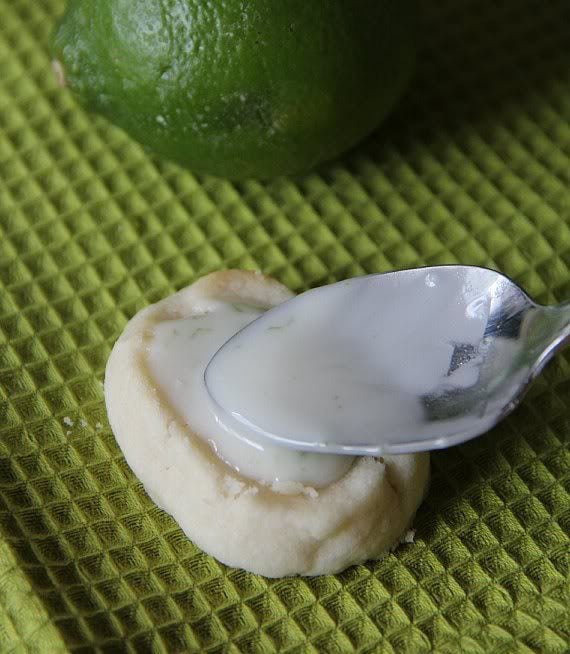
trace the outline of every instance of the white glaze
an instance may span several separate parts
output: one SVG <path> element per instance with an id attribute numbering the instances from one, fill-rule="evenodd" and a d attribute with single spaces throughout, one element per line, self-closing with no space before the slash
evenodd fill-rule
<path id="1" fill-rule="evenodd" d="M 345 474 L 352 464 L 352 457 L 298 452 L 276 445 L 251 441 L 247 442 L 239 438 L 216 417 L 213 404 L 206 390 L 203 378 L 205 367 L 218 348 L 239 330 L 263 313 L 260 309 L 212 300 L 197 314 L 185 318 L 160 322 L 147 334 L 147 351 L 146 360 L 150 376 L 168 403 L 193 432 L 210 442 L 217 454 L 229 465 L 245 476 L 261 482 L 273 484 L 276 490 L 284 491 L 291 482 L 317 488 L 328 485 Z M 234 384 L 249 383 L 256 361 L 246 362 L 241 371 L 235 371 Z M 279 377 L 279 371 L 274 371 L 275 376 Z"/>
<path id="2" fill-rule="evenodd" d="M 317 446 L 321 443 L 365 443 L 374 440 L 382 447 L 382 433 L 389 433 L 392 442 L 398 438 L 405 442 L 413 438 L 425 420 L 425 408 L 420 398 L 442 387 L 467 388 L 476 383 L 479 374 L 478 361 L 473 358 L 456 369 L 451 365 L 456 343 L 475 346 L 482 338 L 489 313 L 491 300 L 470 287 L 468 277 L 443 275 L 418 270 L 386 282 L 382 275 L 354 279 L 309 291 L 270 311 L 226 344 L 208 367 L 206 378 L 209 389 L 227 423 L 251 435 L 265 432 Z M 245 378 L 242 373 L 247 361 L 256 361 Z"/>

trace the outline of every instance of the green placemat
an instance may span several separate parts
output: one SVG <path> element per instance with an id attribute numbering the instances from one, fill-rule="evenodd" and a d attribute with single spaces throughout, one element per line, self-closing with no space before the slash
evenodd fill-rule
<path id="1" fill-rule="evenodd" d="M 62 0 L 0 0 L 0 651 L 273 652 L 460 652 L 569 652 L 569 521 L 570 357 L 559 354 L 523 404 L 503 425 L 476 441 L 433 455 L 432 489 L 416 519 L 416 539 L 378 563 L 356 566 L 335 577 L 270 580 L 217 564 L 186 539 L 171 519 L 152 505 L 123 460 L 106 422 L 101 383 L 108 350 L 133 312 L 217 268 L 258 268 L 298 290 L 350 276 L 402 267 L 449 262 L 490 265 L 512 276 L 542 303 L 570 298 L 570 72 L 568 0 L 451 0 L 421 4 L 424 43 L 413 88 L 393 116 L 371 139 L 342 159 L 302 178 L 235 184 L 194 175 L 151 157 L 122 133 L 79 109 L 67 91 L 55 88 L 45 47 L 54 19 L 63 9 Z"/>

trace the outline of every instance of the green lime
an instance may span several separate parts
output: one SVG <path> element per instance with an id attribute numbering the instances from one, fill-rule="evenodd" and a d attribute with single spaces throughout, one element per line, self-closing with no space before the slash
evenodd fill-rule
<path id="1" fill-rule="evenodd" d="M 158 0 L 72 0 L 54 35 L 55 66 L 61 81 L 71 88 L 86 108 L 104 115 L 154 152 L 199 172 L 234 178 L 267 177 L 304 171 L 347 150 L 372 131 L 391 109 L 409 81 L 414 59 L 414 0 Z"/>

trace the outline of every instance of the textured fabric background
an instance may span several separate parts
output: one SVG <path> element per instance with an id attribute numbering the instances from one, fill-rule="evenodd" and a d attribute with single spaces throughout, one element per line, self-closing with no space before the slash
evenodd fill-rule
<path id="1" fill-rule="evenodd" d="M 258 268 L 298 290 L 354 275 L 424 264 L 455 262 L 490 265 L 514 277 L 537 301 L 552 302 L 570 298 L 570 3 L 566 0 L 446 0 L 422 3 L 423 45 L 414 85 L 392 118 L 368 141 L 342 159 L 301 178 L 235 184 L 190 173 L 149 156 L 123 133 L 80 109 L 67 91 L 55 88 L 46 51 L 47 37 L 64 4 L 61 0 L 0 0 L 0 651 L 147 652 L 352 652 L 568 652 L 570 617 L 569 577 L 570 359 L 568 352 L 555 359 L 519 410 L 491 433 L 466 445 L 433 455 L 433 486 L 416 519 L 416 539 L 377 563 L 353 567 L 339 576 L 271 581 L 219 565 L 185 538 L 171 519 L 152 505 L 123 460 L 106 421 L 101 382 L 110 347 L 134 312 L 211 271 L 225 267 Z"/>

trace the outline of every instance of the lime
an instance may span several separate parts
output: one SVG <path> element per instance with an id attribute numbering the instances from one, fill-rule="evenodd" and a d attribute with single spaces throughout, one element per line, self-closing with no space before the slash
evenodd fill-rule
<path id="1" fill-rule="evenodd" d="M 198 172 L 233 178 L 266 177 L 301 172 L 343 152 L 372 131 L 392 108 L 410 78 L 414 56 L 414 0 L 180 0 L 71 0 L 53 38 L 55 67 L 61 81 L 71 88 L 85 107 L 108 118 L 154 152 Z"/>

